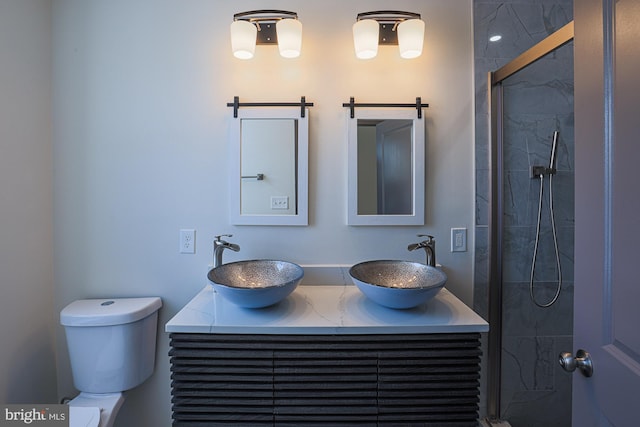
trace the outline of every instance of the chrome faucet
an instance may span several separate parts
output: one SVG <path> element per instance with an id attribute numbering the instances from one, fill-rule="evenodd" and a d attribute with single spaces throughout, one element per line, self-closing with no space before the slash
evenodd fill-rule
<path id="1" fill-rule="evenodd" d="M 418 237 L 426 237 L 427 239 L 422 241 L 418 243 L 411 244 L 408 246 L 408 250 L 411 251 L 422 248 L 426 251 L 426 264 L 432 266 L 436 267 L 436 262 L 435 241 L 434 237 L 430 235 L 418 234 Z"/>
<path id="2" fill-rule="evenodd" d="M 215 240 L 214 241 L 214 268 L 222 265 L 222 257 L 224 249 L 230 249 L 236 252 L 238 252 L 240 249 L 239 245 L 231 243 L 220 239 L 223 237 L 234 237 L 229 234 L 222 235 L 214 236 Z"/>

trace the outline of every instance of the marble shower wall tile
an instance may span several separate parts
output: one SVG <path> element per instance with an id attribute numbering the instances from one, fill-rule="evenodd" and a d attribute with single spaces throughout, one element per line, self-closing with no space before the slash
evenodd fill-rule
<path id="1" fill-rule="evenodd" d="M 571 227 L 575 226 L 574 203 L 574 173 L 561 171 L 552 177 L 552 187 L 550 191 L 550 180 L 548 176 L 544 177 L 544 182 L 541 183 L 539 178 L 532 179 L 528 170 L 520 171 L 506 171 L 504 177 L 503 200 L 504 227 L 521 226 L 533 226 L 537 224 L 540 196 L 540 188 L 542 183 L 543 194 L 542 199 L 541 224 L 542 228 L 550 226 L 551 220 L 549 205 L 549 198 L 553 193 L 553 206 L 555 223 L 557 227 Z"/>
<path id="2" fill-rule="evenodd" d="M 509 421 L 513 426 L 522 427 L 565 427 L 571 425 L 571 375 L 563 371 L 557 361 L 557 355 L 561 352 L 572 348 L 573 341 L 571 336 L 556 336 L 554 337 L 512 337 L 505 340 L 503 355 L 504 364 L 509 366 L 509 370 L 503 376 L 503 381 L 501 401 L 502 409 L 502 418 Z"/>
<path id="3" fill-rule="evenodd" d="M 475 210 L 476 208 L 475 219 L 476 226 L 488 226 L 490 218 L 490 206 L 488 197 L 490 182 L 490 171 L 486 170 L 480 170 L 476 169 L 475 177 L 476 193 Z"/>
<path id="4" fill-rule="evenodd" d="M 513 393 L 523 391 L 545 391 L 554 389 L 554 369 L 558 358 L 554 355 L 555 345 L 553 337 L 537 336 L 532 337 L 504 337 L 503 342 L 503 364 L 509 374 L 503 374 L 502 381 L 502 390 L 506 397 Z M 504 403 L 511 403 L 505 399 Z"/>
<path id="5" fill-rule="evenodd" d="M 560 294 L 557 302 L 549 308 L 539 308 L 531 300 L 529 282 L 520 282 L 514 283 L 508 282 L 504 284 L 503 337 L 571 336 L 573 331 L 573 301 L 574 287 L 573 282 L 563 281 Z M 558 281 L 534 282 L 534 293 L 536 300 L 540 303 L 548 303 L 553 297 L 557 288 Z"/>
<path id="6" fill-rule="evenodd" d="M 564 171 L 574 171 L 574 127 L 573 112 L 572 108 L 566 108 L 564 112 L 552 115 L 515 113 L 510 111 L 506 112 L 503 125 L 504 139 L 504 162 L 506 170 L 529 170 L 530 166 L 539 165 L 548 166 L 551 152 L 554 131 L 558 131 L 557 162 L 557 169 Z"/>
<path id="7" fill-rule="evenodd" d="M 530 280 L 536 232 L 535 225 L 529 226 L 508 227 L 504 230 L 503 253 L 503 282 L 526 282 Z M 557 280 L 557 272 L 555 251 L 553 247 L 552 232 L 550 227 L 545 227 L 541 229 L 536 261 L 535 281 L 553 281 Z M 567 281 L 573 281 L 574 254 L 574 227 L 557 227 L 558 244 L 562 274 L 563 279 Z"/>
<path id="8" fill-rule="evenodd" d="M 512 115 L 537 115 L 553 118 L 557 115 L 564 115 L 573 110 L 573 86 L 563 81 L 550 81 L 546 83 L 538 83 L 524 80 L 505 88 L 505 98 L 504 100 L 505 112 L 508 117 Z"/>
<path id="9" fill-rule="evenodd" d="M 488 319 L 488 296 L 489 256 L 489 231 L 487 226 L 475 226 L 475 258 L 474 281 L 474 310 L 487 321 Z"/>
<path id="10" fill-rule="evenodd" d="M 475 148 L 474 157 L 475 167 L 476 171 L 490 171 L 490 158 L 489 147 L 486 145 L 476 145 Z M 475 114 L 475 129 L 476 135 L 489 138 L 490 125 L 489 120 L 490 118 L 488 114 Z"/>
<path id="11" fill-rule="evenodd" d="M 533 45 L 563 26 L 572 19 L 572 3 L 564 1 L 475 1 L 474 6 L 475 41 L 474 46 L 477 57 L 506 58 L 510 59 L 514 58 Z M 498 42 L 489 42 L 489 35 L 500 34 L 503 38 Z"/>

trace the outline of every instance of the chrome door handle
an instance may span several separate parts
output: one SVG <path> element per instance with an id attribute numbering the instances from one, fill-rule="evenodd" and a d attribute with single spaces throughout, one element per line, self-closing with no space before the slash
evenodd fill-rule
<path id="1" fill-rule="evenodd" d="M 559 362 L 563 369 L 568 372 L 573 372 L 577 369 L 586 377 L 591 377 L 593 374 L 593 364 L 589 353 L 585 350 L 579 349 L 577 352 L 575 358 L 570 352 L 564 352 L 559 355 Z"/>

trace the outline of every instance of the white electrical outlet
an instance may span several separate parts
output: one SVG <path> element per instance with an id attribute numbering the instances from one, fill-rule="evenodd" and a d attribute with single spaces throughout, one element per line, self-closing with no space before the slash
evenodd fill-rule
<path id="1" fill-rule="evenodd" d="M 451 252 L 467 252 L 467 228 L 451 228 Z"/>
<path id="2" fill-rule="evenodd" d="M 179 252 L 185 254 L 195 254 L 195 229 L 180 229 L 180 245 Z"/>
<path id="3" fill-rule="evenodd" d="M 289 207 L 288 196 L 271 196 L 271 209 L 280 209 L 284 210 L 289 209 Z"/>

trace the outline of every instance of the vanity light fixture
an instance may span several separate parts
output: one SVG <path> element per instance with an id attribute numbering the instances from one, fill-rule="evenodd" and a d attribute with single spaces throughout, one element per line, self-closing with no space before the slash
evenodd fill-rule
<path id="1" fill-rule="evenodd" d="M 254 56 L 256 44 L 277 44 L 281 56 L 287 58 L 295 58 L 300 55 L 302 39 L 302 25 L 295 12 L 276 10 L 255 10 L 234 14 L 234 20 L 230 27 L 233 56 L 240 59 L 250 59 Z"/>
<path id="2" fill-rule="evenodd" d="M 418 57 L 422 54 L 425 24 L 420 15 L 416 13 L 399 11 L 373 11 L 358 14 L 356 22 L 353 26 L 353 33 L 356 56 L 361 59 L 369 59 L 377 56 L 378 45 L 399 45 L 400 57 L 409 59 Z"/>

